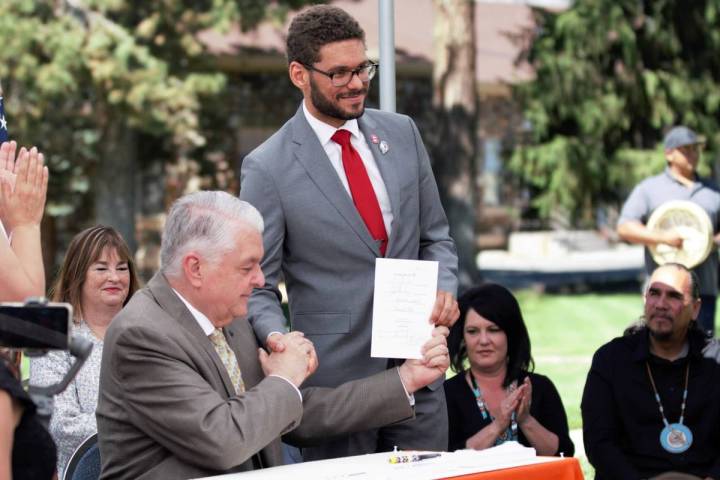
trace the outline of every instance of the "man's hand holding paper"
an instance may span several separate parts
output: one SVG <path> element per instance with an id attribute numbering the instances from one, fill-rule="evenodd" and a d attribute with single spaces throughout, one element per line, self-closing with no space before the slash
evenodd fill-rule
<path id="1" fill-rule="evenodd" d="M 437 326 L 432 332 L 432 338 L 425 343 L 422 348 L 423 358 L 406 360 L 399 368 L 399 374 L 406 389 L 410 394 L 428 385 L 444 375 L 450 363 L 446 338 L 449 333 L 449 328 L 442 326 Z"/>

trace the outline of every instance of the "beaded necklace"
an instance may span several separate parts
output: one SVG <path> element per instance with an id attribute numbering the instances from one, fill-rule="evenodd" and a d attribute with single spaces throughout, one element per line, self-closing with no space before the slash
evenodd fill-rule
<path id="1" fill-rule="evenodd" d="M 492 422 L 495 418 L 491 415 L 486 407 L 481 391 L 471 370 L 468 374 L 470 378 L 472 386 L 472 390 L 483 420 L 487 420 L 489 418 Z M 496 446 L 508 441 L 517 441 L 518 435 L 518 428 L 516 418 L 516 413 L 514 410 L 511 415 L 511 421 L 509 427 L 495 440 L 494 445 Z M 513 391 L 512 385 L 510 391 Z"/>
<path id="2" fill-rule="evenodd" d="M 671 453 L 682 453 L 689 449 L 693 441 L 693 436 L 691 431 L 684 423 L 684 415 L 688 391 L 690 362 L 688 358 L 686 370 L 680 417 L 677 423 L 670 424 L 665 415 L 663 406 L 648 362 L 646 360 L 646 368 L 664 426 L 660 434 L 660 442 L 662 447 L 667 451 Z"/>

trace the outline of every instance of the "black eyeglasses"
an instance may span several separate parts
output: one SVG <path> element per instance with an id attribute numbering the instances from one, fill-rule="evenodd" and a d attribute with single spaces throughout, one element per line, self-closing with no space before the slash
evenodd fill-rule
<path id="1" fill-rule="evenodd" d="M 310 65 L 303 64 L 306 68 L 329 77 L 333 86 L 338 87 L 343 87 L 350 83 L 354 75 L 357 75 L 360 80 L 364 83 L 368 82 L 375 76 L 379 64 L 371 62 L 352 70 L 342 70 L 335 72 L 328 72 L 320 70 Z"/>

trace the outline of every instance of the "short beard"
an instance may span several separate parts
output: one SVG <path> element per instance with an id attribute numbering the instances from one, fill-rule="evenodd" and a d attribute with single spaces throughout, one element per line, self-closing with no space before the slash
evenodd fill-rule
<path id="1" fill-rule="evenodd" d="M 358 118 L 364 114 L 364 104 L 359 112 L 345 112 L 341 110 L 326 97 L 322 94 L 311 76 L 310 78 L 310 84 L 311 102 L 317 111 L 329 117 L 346 121 Z M 367 94 L 367 88 L 358 90 L 353 90 L 346 93 L 350 94 Z"/>
<path id="2" fill-rule="evenodd" d="M 649 319 L 650 315 L 644 313 L 644 319 L 645 325 L 649 332 L 650 337 L 657 341 L 661 342 L 665 342 L 671 339 L 673 334 L 673 328 L 676 320 L 669 318 L 663 317 L 671 321 L 671 327 L 669 331 L 665 332 L 659 332 L 650 327 L 650 323 Z"/>
<path id="3" fill-rule="evenodd" d="M 656 332 L 653 330 L 648 328 L 651 337 L 657 341 L 664 342 L 665 342 L 671 339 L 673 333 L 672 330 L 667 332 Z"/>

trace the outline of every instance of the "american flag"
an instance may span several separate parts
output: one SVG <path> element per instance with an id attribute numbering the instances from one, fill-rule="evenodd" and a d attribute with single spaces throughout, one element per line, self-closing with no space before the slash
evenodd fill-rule
<path id="1" fill-rule="evenodd" d="M 8 140 L 8 134 L 7 123 L 4 110 L 2 87 L 0 85 L 0 142 L 4 142 Z"/>

